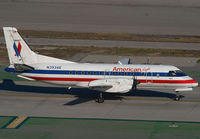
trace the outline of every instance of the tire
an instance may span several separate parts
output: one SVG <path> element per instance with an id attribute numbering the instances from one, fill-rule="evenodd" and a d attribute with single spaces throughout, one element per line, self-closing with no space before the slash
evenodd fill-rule
<path id="1" fill-rule="evenodd" d="M 179 101 L 180 100 L 180 96 L 178 96 L 174 98 L 175 101 Z"/>
<path id="2" fill-rule="evenodd" d="M 98 102 L 99 103 L 103 103 L 104 101 L 104 99 L 100 99 L 99 97 Z"/>

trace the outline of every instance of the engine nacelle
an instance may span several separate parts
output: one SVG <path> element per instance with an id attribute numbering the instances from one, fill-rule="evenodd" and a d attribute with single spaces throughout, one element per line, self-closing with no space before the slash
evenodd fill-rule
<path id="1" fill-rule="evenodd" d="M 89 84 L 89 88 L 92 89 L 105 92 L 114 93 L 124 93 L 128 92 L 132 89 L 134 81 L 133 79 L 98 79 L 100 80 L 95 80 L 90 82 Z"/>

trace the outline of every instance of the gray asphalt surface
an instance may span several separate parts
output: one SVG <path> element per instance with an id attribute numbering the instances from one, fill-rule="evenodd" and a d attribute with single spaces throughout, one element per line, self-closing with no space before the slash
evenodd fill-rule
<path id="1" fill-rule="evenodd" d="M 149 91 L 145 90 L 137 92 L 135 96 L 129 95 L 120 97 L 127 99 L 121 99 L 115 96 L 107 96 L 105 103 L 101 104 L 97 103 L 93 100 L 95 96 L 93 91 L 84 89 L 73 89 L 67 92 L 66 88 L 61 88 L 48 85 L 43 86 L 43 83 L 33 82 L 35 83 L 27 82 L 18 82 L 14 85 L 9 84 L 10 88 L 6 88 L 6 83 L 1 84 L 0 95 L 0 115 L 16 115 L 39 116 L 61 117 L 86 118 L 97 118 L 120 119 L 126 119 L 149 120 L 161 120 L 184 121 L 200 121 L 200 92 L 199 94 L 200 88 L 196 88 L 193 92 L 184 92 L 185 98 L 178 102 L 171 100 L 172 95 L 167 93 L 171 93 L 174 91 L 165 90 Z M 72 96 L 76 96 L 76 98 L 72 98 Z"/>
<path id="2" fill-rule="evenodd" d="M 191 1 L 183 0 L 175 1 L 171 0 L 167 1 L 161 0 L 127 0 L 123 1 L 117 0 L 118 1 L 110 0 L 112 1 L 88 0 L 84 1 L 78 0 L 73 1 L 71 0 L 63 1 L 65 0 L 44 0 L 46 1 L 38 0 L 31 0 L 27 1 L 23 0 L 2 0 L 0 3 L 0 27 L 5 26 L 14 26 L 21 29 L 50 30 L 62 31 L 93 32 L 121 32 L 139 34 L 163 34 L 196 35 L 200 35 L 200 17 L 199 19 L 200 11 L 200 2 L 197 0 L 189 0 Z"/>
<path id="3" fill-rule="evenodd" d="M 101 40 L 86 40 L 68 39 L 56 39 L 38 38 L 24 38 L 29 45 L 43 45 L 62 46 L 87 46 L 106 47 L 115 47 L 134 48 L 149 48 L 172 49 L 191 50 L 200 50 L 200 43 L 182 43 L 156 42 L 146 42 L 128 41 L 119 41 Z M 0 44 L 5 44 L 5 41 L 3 37 L 0 37 Z"/>

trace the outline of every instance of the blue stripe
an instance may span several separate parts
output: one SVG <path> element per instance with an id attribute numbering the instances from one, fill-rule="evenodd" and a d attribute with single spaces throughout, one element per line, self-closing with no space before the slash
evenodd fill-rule
<path id="1" fill-rule="evenodd" d="M 14 41 L 13 47 L 15 51 L 17 56 L 20 56 L 20 54 L 16 45 Z"/>
<path id="2" fill-rule="evenodd" d="M 74 71 L 64 70 L 31 70 L 29 71 L 22 72 L 25 73 L 44 74 L 62 74 L 69 75 L 67 74 L 74 75 L 100 75 L 121 76 L 133 76 L 133 73 L 131 72 L 114 72 L 110 71 L 112 72 L 98 71 L 76 71 L 72 70 Z M 177 77 L 188 76 L 185 74 L 179 75 L 175 75 L 171 76 L 167 74 L 169 73 L 157 72 L 152 72 L 154 73 L 149 72 L 145 73 L 146 74 L 139 72 L 134 72 L 134 76 L 158 76 L 159 74 L 159 77 Z M 5 68 L 5 71 L 10 72 L 15 72 L 14 68 Z"/>
<path id="3" fill-rule="evenodd" d="M 4 69 L 6 72 L 15 72 L 14 69 L 15 68 L 8 68 L 8 67 Z"/>

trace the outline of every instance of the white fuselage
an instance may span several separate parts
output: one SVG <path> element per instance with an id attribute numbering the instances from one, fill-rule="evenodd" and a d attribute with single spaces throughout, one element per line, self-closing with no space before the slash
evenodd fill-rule
<path id="1" fill-rule="evenodd" d="M 198 83 L 188 76 L 184 74 L 174 75 L 169 75 L 169 71 L 175 71 L 180 70 L 174 66 L 160 65 L 135 65 L 105 64 L 99 64 L 77 63 L 71 63 L 61 64 L 57 63 L 51 64 L 52 63 L 46 64 L 42 63 L 40 64 L 32 65 L 35 69 L 35 70 L 24 72 L 19 74 L 28 78 L 43 81 L 49 83 L 57 84 L 72 87 L 76 86 L 79 87 L 88 87 L 89 82 L 96 80 L 103 79 L 132 79 L 134 78 L 139 81 L 138 87 L 157 88 L 182 89 L 180 88 L 192 88 L 198 85 Z"/>

